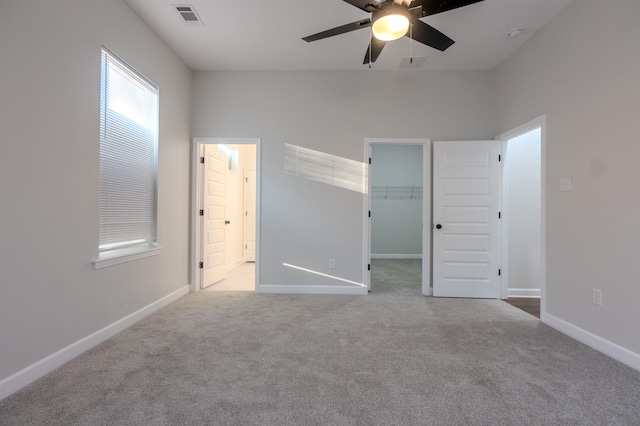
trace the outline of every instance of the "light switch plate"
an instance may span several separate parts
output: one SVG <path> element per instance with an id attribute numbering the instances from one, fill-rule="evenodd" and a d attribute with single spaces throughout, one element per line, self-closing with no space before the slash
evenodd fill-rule
<path id="1" fill-rule="evenodd" d="M 568 191 L 572 190 L 572 178 L 570 177 L 563 177 L 565 178 L 561 178 L 560 187 L 560 191 Z"/>

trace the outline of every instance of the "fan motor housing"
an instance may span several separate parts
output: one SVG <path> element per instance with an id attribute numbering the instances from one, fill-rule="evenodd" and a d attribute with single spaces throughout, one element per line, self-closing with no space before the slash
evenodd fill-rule
<path id="1" fill-rule="evenodd" d="M 411 18 L 408 8 L 400 5 L 392 4 L 388 4 L 376 11 L 372 12 L 372 22 L 376 23 L 375 22 L 382 17 L 395 14 L 405 16 L 409 21 Z"/>

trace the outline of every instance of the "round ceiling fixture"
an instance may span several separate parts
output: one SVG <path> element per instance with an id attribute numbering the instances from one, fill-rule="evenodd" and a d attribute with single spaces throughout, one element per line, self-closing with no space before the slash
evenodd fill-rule
<path id="1" fill-rule="evenodd" d="M 373 14 L 373 19 L 372 29 L 373 35 L 378 39 L 384 41 L 390 41 L 398 39 L 402 37 L 407 33 L 410 23 L 410 15 L 408 9 L 404 7 L 393 5 L 394 6 L 385 7 L 378 12 Z"/>

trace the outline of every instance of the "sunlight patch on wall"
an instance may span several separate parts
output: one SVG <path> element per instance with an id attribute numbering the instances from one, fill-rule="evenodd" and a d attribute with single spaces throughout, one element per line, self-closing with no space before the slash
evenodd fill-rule
<path id="1" fill-rule="evenodd" d="M 285 172 L 304 178 L 361 193 L 366 193 L 368 189 L 365 163 L 360 162 L 313 150 L 294 145 L 285 144 Z"/>
<path id="2" fill-rule="evenodd" d="M 353 281 L 338 277 L 326 274 L 316 271 L 304 268 L 286 263 L 283 263 L 283 266 L 299 270 L 317 275 L 340 281 L 356 285 L 361 287 L 365 287 L 365 285 L 364 284 Z"/>

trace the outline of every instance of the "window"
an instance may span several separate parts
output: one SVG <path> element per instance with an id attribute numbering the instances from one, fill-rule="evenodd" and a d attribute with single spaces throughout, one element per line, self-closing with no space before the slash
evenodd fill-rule
<path id="1" fill-rule="evenodd" d="M 227 156 L 227 166 L 228 170 L 233 172 L 237 174 L 238 170 L 238 163 L 239 155 L 237 146 L 233 145 L 219 144 L 217 146 L 218 151 L 222 153 Z"/>
<path id="2" fill-rule="evenodd" d="M 157 158 L 158 136 L 158 87 L 103 47 L 101 67 L 100 124 L 100 184 L 99 207 L 99 260 L 151 250 L 157 246 Z"/>

